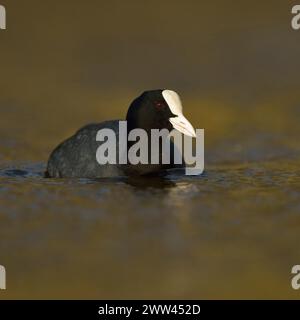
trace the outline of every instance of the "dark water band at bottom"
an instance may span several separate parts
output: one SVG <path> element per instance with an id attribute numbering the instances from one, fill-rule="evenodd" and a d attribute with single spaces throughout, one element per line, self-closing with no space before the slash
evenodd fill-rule
<path id="1" fill-rule="evenodd" d="M 246 317 L 263 317 L 278 316 L 286 317 L 290 314 L 296 313 L 299 309 L 300 304 L 298 300 L 235 300 L 149 300 L 57 300 L 1 300 L 0 307 L 1 318 L 6 319 L 16 317 L 21 318 L 40 319 L 45 316 L 53 319 L 65 317 L 68 319 L 72 317 L 86 319 L 122 319 L 151 318 L 149 317 L 160 318 L 209 319 L 215 316 L 228 317 L 231 319 L 240 319 Z"/>

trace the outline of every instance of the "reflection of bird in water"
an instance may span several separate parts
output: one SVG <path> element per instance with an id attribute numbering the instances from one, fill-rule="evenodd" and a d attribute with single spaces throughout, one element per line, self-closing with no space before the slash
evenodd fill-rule
<path id="1" fill-rule="evenodd" d="M 158 164 L 136 164 L 138 165 L 107 164 L 101 165 L 97 162 L 96 155 L 97 150 L 101 144 L 96 138 L 98 131 L 102 129 L 111 129 L 116 133 L 117 141 L 117 146 L 119 141 L 119 120 L 113 120 L 100 123 L 87 125 L 81 129 L 74 135 L 59 145 L 51 154 L 48 163 L 46 174 L 47 177 L 69 177 L 86 178 L 109 177 L 123 176 L 142 175 L 152 173 L 158 173 L 166 169 L 179 166 L 174 164 L 173 158 L 175 145 L 171 142 L 171 164 L 165 165 L 159 161 Z M 126 119 L 129 131 L 139 128 L 145 130 L 149 136 L 151 129 L 167 129 L 170 131 L 175 129 L 184 134 L 195 137 L 195 130 L 186 118 L 182 115 L 182 107 L 179 96 L 174 91 L 168 90 L 155 90 L 151 91 L 147 91 L 133 101 L 128 110 Z M 119 159 L 118 149 L 116 159 Z"/>
<path id="2" fill-rule="evenodd" d="M 125 183 L 136 188 L 137 189 L 145 190 L 146 189 L 169 189 L 175 187 L 176 187 L 176 182 L 173 181 L 168 179 L 162 175 L 160 176 L 146 175 L 148 176 L 132 176 L 128 177 L 125 181 Z"/>

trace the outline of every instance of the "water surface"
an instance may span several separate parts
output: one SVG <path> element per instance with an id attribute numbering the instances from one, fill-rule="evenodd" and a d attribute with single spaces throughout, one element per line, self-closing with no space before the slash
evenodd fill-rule
<path id="1" fill-rule="evenodd" d="M 226 298 L 299 298 L 299 293 L 291 288 L 291 267 L 300 263 L 300 108 L 299 78 L 300 56 L 299 33 L 291 30 L 291 1 L 272 1 L 272 5 L 259 1 L 153 1 L 146 3 L 139 1 L 62 1 L 56 2 L 31 0 L 15 2 L 1 0 L 8 13 L 8 29 L 0 35 L 0 262 L 7 270 L 7 291 L 0 291 L 0 298 Z M 130 101 L 145 89 L 167 88 L 175 90 L 182 96 L 185 114 L 195 127 L 205 129 L 205 172 L 202 176 L 188 177 L 179 172 L 172 172 L 164 178 L 80 179 L 45 179 L 43 174 L 49 154 L 57 144 L 86 123 L 124 118 Z"/>

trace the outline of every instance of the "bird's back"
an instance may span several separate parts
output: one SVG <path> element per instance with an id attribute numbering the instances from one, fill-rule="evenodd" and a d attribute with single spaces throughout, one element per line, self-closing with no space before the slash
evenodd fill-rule
<path id="1" fill-rule="evenodd" d="M 101 129 L 111 129 L 115 132 L 118 142 L 119 134 L 119 120 L 114 120 L 112 121 L 107 121 L 100 123 L 87 125 L 80 129 L 72 136 L 56 147 L 49 157 L 46 175 L 50 177 L 74 177 L 87 178 L 108 177 L 122 175 L 121 169 L 117 166 L 112 164 L 99 165 L 96 159 L 96 153 L 98 148 L 101 144 L 101 142 L 96 141 L 97 132 Z M 117 158 L 118 156 L 118 149 L 117 151 Z"/>

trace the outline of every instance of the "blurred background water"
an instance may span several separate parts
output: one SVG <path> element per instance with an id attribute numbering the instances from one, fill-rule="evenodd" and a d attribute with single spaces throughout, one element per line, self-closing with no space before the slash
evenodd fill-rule
<path id="1" fill-rule="evenodd" d="M 299 234 L 300 226 L 300 102 L 299 79 L 300 33 L 291 29 L 291 8 L 297 1 L 136 1 L 18 1 L 1 0 L 7 11 L 7 30 L 0 33 L 0 262 L 7 270 L 7 290 L 0 293 L 1 298 L 299 298 L 299 294 L 290 287 L 292 265 L 300 264 Z M 175 90 L 181 95 L 186 115 L 196 128 L 205 128 L 206 171 L 202 176 L 194 177 L 172 174 L 164 178 L 106 179 L 100 180 L 44 179 L 42 174 L 49 154 L 56 145 L 86 123 L 124 117 L 131 100 L 146 89 L 167 88 Z"/>

